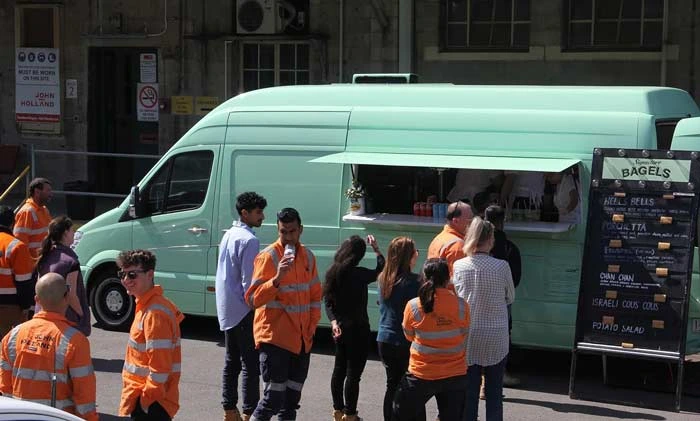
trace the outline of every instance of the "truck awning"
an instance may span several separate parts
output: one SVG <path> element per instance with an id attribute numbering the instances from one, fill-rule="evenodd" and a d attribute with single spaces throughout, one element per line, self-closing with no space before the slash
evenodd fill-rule
<path id="1" fill-rule="evenodd" d="M 308 162 L 322 163 L 358 164 L 371 165 L 446 168 L 456 168 L 490 170 L 536 171 L 541 172 L 560 172 L 579 163 L 580 159 L 556 158 L 514 157 L 492 156 L 444 155 L 374 152 L 340 152 L 313 159 Z"/>

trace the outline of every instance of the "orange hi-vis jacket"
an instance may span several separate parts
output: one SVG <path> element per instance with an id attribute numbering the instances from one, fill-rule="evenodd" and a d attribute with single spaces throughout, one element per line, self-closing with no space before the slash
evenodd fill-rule
<path id="1" fill-rule="evenodd" d="M 456 261 L 466 256 L 463 251 L 464 243 L 464 235 L 446 224 L 441 232 L 434 238 L 429 247 L 427 258 L 442 258 L 447 261 L 450 272 L 450 278 L 453 274 L 453 266 Z"/>
<path id="2" fill-rule="evenodd" d="M 119 415 L 128 416 L 134 411 L 139 400 L 143 409 L 147 411 L 151 404 L 158 402 L 173 418 L 179 408 L 179 384 L 181 369 L 180 323 L 185 317 L 172 302 L 163 296 L 163 288 L 157 285 L 141 297 L 136 299 L 136 313 L 130 331 L 122 374 L 123 385 Z"/>
<path id="3" fill-rule="evenodd" d="M 0 304 L 4 305 L 11 304 L 17 304 L 23 309 L 29 308 L 34 302 L 34 286 L 31 280 L 35 262 L 30 255 L 27 246 L 22 242 L 6 232 L 0 231 Z"/>
<path id="4" fill-rule="evenodd" d="M 29 248 L 32 257 L 38 258 L 41 250 L 41 243 L 48 234 L 48 226 L 51 220 L 51 216 L 48 210 L 45 206 L 40 206 L 34 202 L 30 197 L 15 216 L 15 222 L 13 232 L 14 236 L 26 244 Z"/>
<path id="5" fill-rule="evenodd" d="M 40 311 L 30 320 L 15 327 L 3 338 L 0 360 L 0 391 L 2 395 L 47 405 L 51 404 L 52 390 L 51 381 L 54 374 L 56 377 L 56 407 L 90 421 L 98 421 L 96 407 L 96 381 L 90 353 L 90 343 L 82 333 L 71 325 L 64 315 L 52 312 Z"/>
<path id="6" fill-rule="evenodd" d="M 403 328 L 405 337 L 412 342 L 410 350 L 409 372 L 420 379 L 427 380 L 436 380 L 466 374 L 467 370 L 466 353 L 466 343 L 470 318 L 469 307 L 465 300 L 459 297 L 452 291 L 446 288 L 436 288 L 434 302 L 434 308 L 431 313 L 425 314 L 418 297 L 409 301 L 404 309 Z"/>
<path id="7" fill-rule="evenodd" d="M 254 263 L 253 280 L 244 297 L 250 306 L 256 309 L 254 321 L 254 337 L 257 348 L 262 343 L 271 344 L 300 355 L 302 347 L 307 354 L 311 350 L 315 331 L 321 316 L 321 287 L 318 277 L 315 257 L 311 251 L 300 243 L 297 247 L 295 258 L 289 271 L 280 279 L 279 288 L 275 287 L 271 280 L 276 276 L 278 263 L 284 254 L 284 248 L 279 240 L 266 248 L 257 255 Z"/>

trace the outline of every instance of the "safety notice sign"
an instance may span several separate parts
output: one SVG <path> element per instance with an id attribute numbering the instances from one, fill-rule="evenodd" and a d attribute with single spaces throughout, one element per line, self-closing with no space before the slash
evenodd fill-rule
<path id="1" fill-rule="evenodd" d="M 16 122 L 24 122 L 55 123 L 60 122 L 61 106 L 59 65 L 59 50 L 52 48 L 17 48 L 15 60 L 16 68 Z"/>
<path id="2" fill-rule="evenodd" d="M 158 122 L 159 113 L 158 102 L 159 104 L 158 91 L 158 83 L 137 83 L 137 120 L 144 122 Z"/>

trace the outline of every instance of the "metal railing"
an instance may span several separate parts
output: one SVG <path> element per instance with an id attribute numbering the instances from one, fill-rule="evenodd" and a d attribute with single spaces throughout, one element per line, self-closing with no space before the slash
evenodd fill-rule
<path id="1" fill-rule="evenodd" d="M 86 157 L 99 157 L 141 159 L 152 159 L 157 160 L 161 158 L 161 155 L 139 154 L 113 153 L 73 151 L 55 150 L 35 149 L 33 145 L 30 145 L 30 162 L 31 172 L 30 179 L 36 178 L 36 154 L 57 155 L 74 155 Z M 113 198 L 124 198 L 129 194 L 119 194 L 99 192 L 70 191 L 60 190 L 53 190 L 53 193 L 75 196 L 102 197 Z"/>

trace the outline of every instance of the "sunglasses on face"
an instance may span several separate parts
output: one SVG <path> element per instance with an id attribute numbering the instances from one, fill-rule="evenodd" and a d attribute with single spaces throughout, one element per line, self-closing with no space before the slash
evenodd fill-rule
<path id="1" fill-rule="evenodd" d="M 117 275 L 119 279 L 124 279 L 125 276 L 132 280 L 136 279 L 138 277 L 138 273 L 145 273 L 149 271 L 143 270 L 134 270 L 126 272 L 121 270 L 117 272 Z"/>

